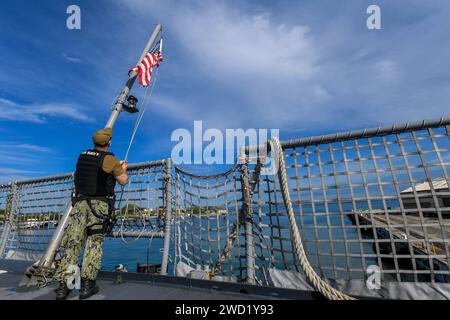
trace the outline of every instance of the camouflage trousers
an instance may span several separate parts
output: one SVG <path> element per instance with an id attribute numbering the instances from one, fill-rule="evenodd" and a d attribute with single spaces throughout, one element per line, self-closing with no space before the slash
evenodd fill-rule
<path id="1" fill-rule="evenodd" d="M 77 265 L 84 243 L 86 243 L 83 257 L 83 261 L 81 271 L 81 277 L 86 279 L 95 280 L 98 272 L 101 266 L 102 252 L 102 247 L 104 236 L 102 229 L 102 220 L 93 214 L 86 200 L 75 203 L 70 215 L 68 224 L 65 230 L 61 246 L 64 248 L 64 255 L 55 273 L 54 278 L 58 281 L 65 281 L 72 275 L 68 272 L 70 265 Z M 108 203 L 98 200 L 91 200 L 91 206 L 96 213 L 104 215 L 108 214 Z"/>

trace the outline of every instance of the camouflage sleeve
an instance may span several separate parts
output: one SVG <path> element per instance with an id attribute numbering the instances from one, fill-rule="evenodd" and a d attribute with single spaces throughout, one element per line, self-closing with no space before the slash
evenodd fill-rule
<path id="1" fill-rule="evenodd" d="M 121 176 L 124 172 L 121 165 L 120 164 L 119 160 L 114 156 L 110 155 L 106 155 L 104 159 L 102 169 L 107 173 L 113 173 L 114 177 Z"/>

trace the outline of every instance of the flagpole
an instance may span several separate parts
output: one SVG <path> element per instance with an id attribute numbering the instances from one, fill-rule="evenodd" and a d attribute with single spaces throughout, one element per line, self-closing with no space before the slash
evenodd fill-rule
<path id="1" fill-rule="evenodd" d="M 113 128 L 114 125 L 122 109 L 123 104 L 135 82 L 137 74 L 136 71 L 132 71 L 130 74 L 128 79 L 116 102 L 113 110 L 104 128 Z M 136 65 L 140 63 L 148 52 L 149 52 L 162 28 L 161 24 L 157 24 L 150 38 L 139 59 Z"/>
<path id="2" fill-rule="evenodd" d="M 49 244 L 45 252 L 39 261 L 28 268 L 23 279 L 19 285 L 34 285 L 38 281 L 34 275 L 40 274 L 32 269 L 36 268 L 52 268 L 57 251 L 61 244 L 65 228 L 67 226 L 70 214 L 72 210 L 72 203 L 69 201 L 55 231 Z M 137 73 L 132 71 L 119 97 L 105 126 L 105 128 L 113 128 L 114 125 L 123 107 L 124 102 L 131 90 L 135 82 Z M 139 64 L 152 47 L 158 35 L 162 29 L 161 24 L 157 24 L 137 63 Z M 45 272 L 42 269 L 41 272 Z"/>

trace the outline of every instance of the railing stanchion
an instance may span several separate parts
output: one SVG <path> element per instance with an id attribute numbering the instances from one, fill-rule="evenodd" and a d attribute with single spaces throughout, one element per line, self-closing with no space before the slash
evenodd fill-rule
<path id="1" fill-rule="evenodd" d="M 170 246 L 171 228 L 171 215 L 172 211 L 171 200 L 172 195 L 171 188 L 171 175 L 172 167 L 171 160 L 169 157 L 166 161 L 166 166 L 165 187 L 165 221 L 164 242 L 163 255 L 162 259 L 161 272 L 162 275 L 167 275 L 168 271 L 168 263 Z"/>

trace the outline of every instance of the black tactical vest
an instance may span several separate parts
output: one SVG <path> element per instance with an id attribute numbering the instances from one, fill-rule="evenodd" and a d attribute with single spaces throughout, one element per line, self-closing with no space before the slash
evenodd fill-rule
<path id="1" fill-rule="evenodd" d="M 76 194 L 80 194 L 88 196 L 113 196 L 116 181 L 112 173 L 106 173 L 102 168 L 104 157 L 107 155 L 113 155 L 112 153 L 95 150 L 86 150 L 80 154 L 77 162 L 74 181 Z"/>

